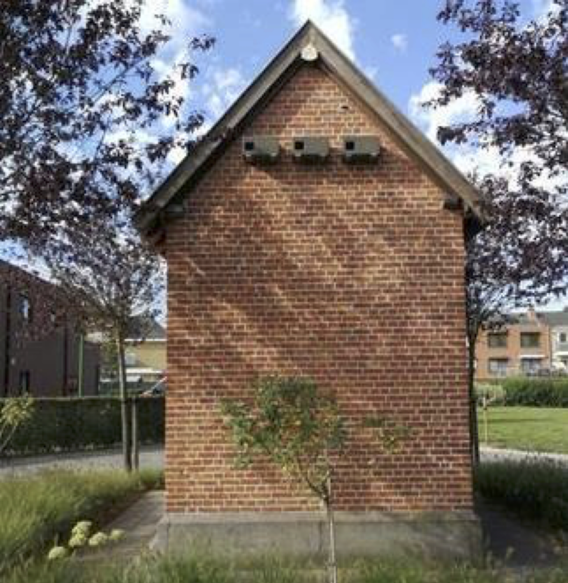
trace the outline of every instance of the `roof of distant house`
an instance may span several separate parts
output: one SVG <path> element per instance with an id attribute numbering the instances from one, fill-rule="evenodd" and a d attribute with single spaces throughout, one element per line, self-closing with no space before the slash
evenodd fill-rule
<path id="1" fill-rule="evenodd" d="M 568 326 L 568 308 L 561 311 L 547 311 L 539 312 L 538 315 L 550 326 Z"/>
<path id="2" fill-rule="evenodd" d="M 134 317 L 131 321 L 130 327 L 126 338 L 131 341 L 143 341 L 141 340 L 150 341 L 160 341 L 166 339 L 166 331 L 164 327 L 155 320 L 143 317 Z"/>
<path id="3" fill-rule="evenodd" d="M 545 310 L 521 312 L 517 313 L 512 313 L 508 315 L 507 320 L 510 323 L 524 326 L 529 325 L 537 325 L 560 326 L 568 326 L 568 307 L 563 310 Z"/>

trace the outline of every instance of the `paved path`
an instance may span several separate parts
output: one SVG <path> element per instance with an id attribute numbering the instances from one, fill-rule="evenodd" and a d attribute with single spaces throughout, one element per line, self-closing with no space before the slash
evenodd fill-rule
<path id="1" fill-rule="evenodd" d="M 546 461 L 564 464 L 568 464 L 568 455 L 566 454 L 547 453 L 543 452 L 527 451 L 486 447 L 482 447 L 480 450 L 481 461 L 492 461 L 505 459 L 509 459 L 515 461 L 519 461 L 523 460 L 528 461 Z"/>
<path id="2" fill-rule="evenodd" d="M 537 529 L 522 522 L 513 515 L 506 512 L 502 508 L 485 503 L 477 504 L 476 512 L 480 519 L 483 532 L 485 549 L 490 561 L 505 565 L 510 568 L 519 569 L 553 567 L 561 561 L 565 564 L 568 549 L 559 543 L 559 539 L 550 533 Z"/>
<path id="3" fill-rule="evenodd" d="M 513 516 L 507 514 L 497 507 L 483 504 L 476 508 L 482 524 L 486 552 L 492 564 L 504 567 L 506 571 L 521 575 L 533 569 L 552 567 L 558 564 L 562 559 L 566 559 L 566 549 L 559 546 L 553 536 L 525 525 Z M 104 529 L 106 532 L 118 527 L 126 532 L 125 538 L 117 544 L 95 551 L 86 552 L 80 559 L 87 561 L 128 561 L 136 558 L 148 551 L 150 543 L 154 537 L 157 525 L 164 512 L 164 491 L 154 491 L 147 493 Z"/>
<path id="4" fill-rule="evenodd" d="M 122 468 L 122 458 L 120 449 L 86 452 L 68 453 L 0 460 L 0 478 L 5 477 L 34 473 L 45 470 L 58 468 L 87 470 L 96 469 Z M 525 460 L 546 460 L 568 464 L 568 454 L 552 454 L 481 447 L 481 461 L 490 461 L 500 459 Z M 140 467 L 163 469 L 164 461 L 163 446 L 149 446 L 142 448 L 140 458 Z"/>
<path id="5" fill-rule="evenodd" d="M 0 461 L 0 478 L 36 473 L 42 471 L 61 468 L 86 470 L 93 469 L 122 469 L 122 455 L 119 449 L 92 452 L 83 452 L 59 454 L 3 460 Z M 140 468 L 163 468 L 163 446 L 149 446 L 141 448 L 140 457 Z"/>
<path id="6" fill-rule="evenodd" d="M 113 529 L 120 529 L 125 531 L 125 536 L 121 541 L 101 548 L 94 551 L 90 550 L 79 556 L 79 560 L 91 562 L 104 560 L 105 562 L 110 561 L 122 562 L 134 559 L 149 551 L 150 543 L 155 536 L 158 523 L 165 511 L 164 491 L 150 491 L 145 494 L 112 522 L 104 527 L 104 532 L 109 532 Z"/>

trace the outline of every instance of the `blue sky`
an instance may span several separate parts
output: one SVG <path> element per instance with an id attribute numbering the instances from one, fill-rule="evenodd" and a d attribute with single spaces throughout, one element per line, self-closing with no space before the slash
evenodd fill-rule
<path id="1" fill-rule="evenodd" d="M 445 0 L 154 0 L 151 5 L 156 11 L 160 7 L 168 12 L 174 25 L 174 34 L 196 34 L 207 32 L 217 37 L 217 44 L 212 51 L 199 60 L 201 72 L 187 92 L 191 106 L 206 111 L 208 127 L 217 119 L 305 21 L 311 18 L 397 105 L 436 143 L 436 127 L 475 115 L 477 104 L 474 95 L 468 95 L 443 110 L 427 111 L 420 107 L 421 100 L 435 95 L 436 87 L 429 74 L 429 68 L 436 64 L 435 53 L 442 42 L 460 39 L 459 31 L 437 22 L 436 15 Z M 480 151 L 465 146 L 458 148 L 447 148 L 446 153 L 462 171 L 496 171 L 499 157 L 495 151 Z M 519 0 L 524 20 L 542 17 L 550 7 L 550 0 Z M 550 303 L 550 307 L 557 308 L 566 301 L 562 299 Z M 531 153 L 519 152 L 518 162 Z"/>
<path id="2" fill-rule="evenodd" d="M 211 52 L 196 58 L 202 72 L 190 85 L 181 88 L 191 107 L 205 112 L 207 120 L 205 130 L 220 116 L 294 33 L 308 18 L 312 19 L 435 143 L 437 127 L 473 116 L 477 106 L 475 96 L 468 95 L 443 110 L 426 111 L 419 106 L 422 101 L 435 95 L 437 87 L 429 75 L 429 68 L 436 64 L 435 53 L 442 42 L 459 38 L 458 31 L 437 21 L 436 16 L 445 0 L 149 0 L 143 19 L 149 28 L 155 12 L 165 12 L 173 22 L 171 47 L 161 56 L 160 66 L 165 74 L 175 61 L 183 38 L 206 32 L 216 37 L 217 43 Z M 477 151 L 467 147 L 446 149 L 446 153 L 464 173 L 495 171 L 499 156 L 493 151 Z M 519 0 L 524 20 L 538 18 L 549 9 L 552 0 Z M 184 153 L 180 150 L 171 156 L 172 164 L 181 161 Z M 528 154 L 519 152 L 518 163 Z"/>
<path id="3" fill-rule="evenodd" d="M 445 40 L 458 38 L 456 31 L 437 22 L 436 15 L 444 0 L 152 0 L 152 11 L 165 10 L 171 17 L 176 35 L 209 32 L 217 38 L 217 46 L 201 62 L 201 74 L 192 85 L 189 95 L 192 105 L 205 111 L 210 122 L 217 118 L 308 17 L 324 30 L 393 101 L 433 138 L 433 125 L 467 114 L 474 106 L 473 102 L 459 104 L 448 112 L 439 112 L 430 116 L 419 112 L 416 105 L 420 96 L 430 95 L 432 85 L 428 70 L 435 62 L 435 50 Z M 550 3 L 546 0 L 521 0 L 522 10 L 526 18 L 539 17 Z"/>
<path id="4" fill-rule="evenodd" d="M 189 84 L 185 83 L 176 89 L 188 99 L 189 107 L 206 113 L 206 129 L 222 114 L 303 23 L 310 17 L 434 142 L 437 127 L 473 115 L 476 108 L 476 100 L 471 94 L 443 110 L 425 111 L 419 105 L 422 100 L 435 94 L 436 87 L 427 70 L 436 63 L 435 51 L 442 42 L 459 38 L 458 31 L 437 22 L 436 15 L 445 0 L 147 0 L 141 20 L 143 28 L 150 30 L 155 26 L 155 13 L 165 13 L 172 22 L 170 46 L 156 60 L 155 65 L 164 75 L 171 71 L 183 52 L 184 40 L 191 36 L 208 32 L 217 38 L 217 44 L 208 54 L 197 57 L 201 73 Z M 495 171 L 498 158 L 495 152 L 461 148 L 446 149 L 447 155 L 465 172 L 474 170 Z M 519 0 L 524 19 L 538 18 L 548 10 L 551 0 Z M 172 164 L 181 161 L 184 152 L 178 151 L 171 159 Z M 4 248 L 0 247 L 0 254 L 9 255 Z M 519 162 L 527 154 L 519 153 Z"/>

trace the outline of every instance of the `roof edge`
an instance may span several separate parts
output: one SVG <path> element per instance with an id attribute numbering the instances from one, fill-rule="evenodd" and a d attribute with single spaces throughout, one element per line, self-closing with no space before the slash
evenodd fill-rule
<path id="1" fill-rule="evenodd" d="M 457 168 L 349 59 L 314 23 L 308 20 L 294 35 L 202 139 L 145 202 L 134 217 L 135 224 L 142 233 L 147 236 L 160 229 L 166 208 L 196 173 L 238 127 L 249 114 L 275 90 L 293 67 L 303 61 L 302 50 L 311 44 L 317 51 L 317 58 L 344 87 L 376 115 L 405 153 L 415 160 L 437 185 L 448 192 L 457 196 L 463 201 L 465 213 L 472 213 L 480 222 L 484 221 L 477 190 Z"/>

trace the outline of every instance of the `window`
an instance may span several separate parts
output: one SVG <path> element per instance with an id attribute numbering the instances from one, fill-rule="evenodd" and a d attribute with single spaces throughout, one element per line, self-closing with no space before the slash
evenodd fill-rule
<path id="1" fill-rule="evenodd" d="M 488 372 L 493 376 L 506 376 L 507 372 L 508 364 L 508 359 L 503 358 L 501 359 L 489 359 L 488 364 Z"/>
<path id="2" fill-rule="evenodd" d="M 507 332 L 500 332 L 498 333 L 489 333 L 487 339 L 489 348 L 507 348 Z"/>
<path id="3" fill-rule="evenodd" d="M 126 352 L 125 355 L 125 363 L 127 367 L 131 367 L 136 366 L 137 362 L 137 357 L 135 352 Z"/>
<path id="4" fill-rule="evenodd" d="M 29 394 L 31 391 L 31 378 L 29 369 L 24 371 L 20 371 L 19 376 L 19 394 L 22 395 Z"/>
<path id="5" fill-rule="evenodd" d="M 521 369 L 523 373 L 531 375 L 532 374 L 537 374 L 541 370 L 542 366 L 542 359 L 538 358 L 526 358 L 521 360 Z"/>
<path id="6" fill-rule="evenodd" d="M 559 334 L 559 342 L 564 343 L 568 342 L 567 341 L 567 334 L 563 332 Z"/>
<path id="7" fill-rule="evenodd" d="M 520 343 L 522 348 L 536 348 L 540 346 L 540 333 L 536 332 L 525 332 L 520 334 Z"/>
<path id="8" fill-rule="evenodd" d="M 28 323 L 31 322 L 32 311 L 31 307 L 31 303 L 28 297 L 22 295 L 20 297 L 19 308 L 19 312 L 23 320 Z"/>

